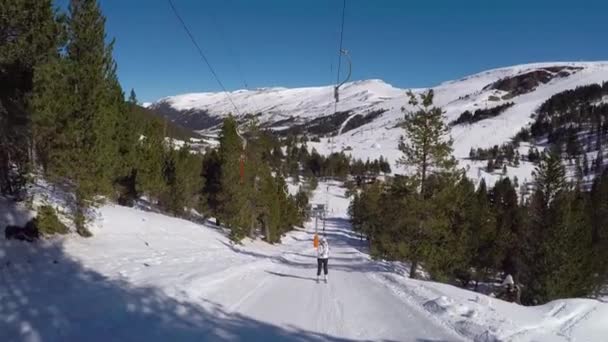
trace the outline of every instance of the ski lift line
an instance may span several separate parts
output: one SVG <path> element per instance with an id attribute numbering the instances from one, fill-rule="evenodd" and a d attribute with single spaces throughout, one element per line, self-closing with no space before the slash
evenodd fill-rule
<path id="1" fill-rule="evenodd" d="M 343 4 L 341 22 L 340 36 L 338 54 L 339 52 L 338 60 L 337 77 L 336 84 L 339 84 L 340 75 L 341 63 L 341 59 L 343 48 L 343 36 L 344 28 L 345 16 L 346 0 L 343 0 Z"/>
<path id="2" fill-rule="evenodd" d="M 205 63 L 215 79 L 218 84 L 221 88 L 238 115 L 240 116 L 241 114 L 238 108 L 232 99 L 229 93 L 223 84 L 207 58 L 189 29 L 187 25 L 180 15 L 172 0 L 167 0 L 175 15 L 181 24 L 183 28 L 186 32 L 188 36 L 198 52 L 201 58 Z"/>
<path id="3" fill-rule="evenodd" d="M 340 34 L 338 54 L 338 65 L 337 70 L 336 85 L 334 88 L 334 116 L 337 112 L 339 99 L 339 88 L 350 79 L 352 70 L 352 63 L 347 51 L 343 47 L 344 26 L 345 18 L 346 0 L 343 0 L 342 14 L 341 19 Z M 342 60 L 342 55 L 344 55 L 348 58 L 349 66 L 349 70 L 347 76 L 344 81 L 340 82 L 340 75 Z M 329 210 L 329 181 L 326 185 L 325 200 L 325 210 Z M 330 136 L 330 155 L 334 155 L 334 141 L 333 136 Z M 325 217 L 323 220 L 323 225 L 325 228 Z M 338 133 L 339 134 L 342 129 L 340 129 Z"/>
<path id="4" fill-rule="evenodd" d="M 216 15 L 211 9 L 207 9 L 207 11 L 204 11 L 209 18 L 210 18 L 212 23 L 215 27 L 219 35 L 220 39 L 224 42 L 224 46 L 229 57 L 238 74 L 241 81 L 246 89 L 249 90 L 248 82 L 246 80 L 241 66 L 239 57 L 230 44 L 226 34 L 219 22 Z"/>
<path id="5" fill-rule="evenodd" d="M 248 82 L 242 67 L 241 60 L 237 50 L 232 47 L 231 41 L 229 37 L 226 33 L 217 17 L 216 13 L 211 10 L 204 11 L 210 19 L 211 23 L 215 26 L 220 38 L 223 42 L 224 47 L 231 63 L 238 74 L 239 78 L 243 85 L 245 90 L 251 91 L 250 83 Z M 248 98 L 253 103 L 253 107 L 258 111 L 262 108 L 260 107 L 255 99 L 255 95 Z"/>

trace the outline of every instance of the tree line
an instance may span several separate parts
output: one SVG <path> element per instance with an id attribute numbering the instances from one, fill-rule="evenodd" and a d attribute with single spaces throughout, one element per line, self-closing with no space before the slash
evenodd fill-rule
<path id="1" fill-rule="evenodd" d="M 186 143 L 179 147 L 167 135 L 184 133 L 159 118 L 151 119 L 146 110 L 138 106 L 135 91 L 131 91 L 127 101 L 116 76 L 117 66 L 112 56 L 114 41 L 106 42 L 105 19 L 96 0 L 71 0 L 66 12 L 56 11 L 51 0 L 18 0 L 0 3 L 0 152 L 0 190 L 2 194 L 19 197 L 26 189 L 25 185 L 35 177 L 43 176 L 45 180 L 62 187 L 69 193 L 74 225 L 79 235 L 90 236 L 87 226 L 88 213 L 101 196 L 129 206 L 139 199 L 146 199 L 162 210 L 176 216 L 189 217 L 193 210 L 219 218 L 231 231 L 231 237 L 237 242 L 247 235 L 263 234 L 269 242 L 278 242 L 282 233 L 305 220 L 308 197 L 304 190 L 294 196 L 288 195 L 280 164 L 275 169 L 269 163 L 272 152 L 269 148 L 268 135 L 252 126 L 248 130 L 247 147 L 241 145 L 234 119 L 229 118 L 224 122 L 219 149 L 195 154 Z"/>
<path id="2" fill-rule="evenodd" d="M 471 124 L 485 119 L 494 117 L 499 115 L 514 104 L 513 102 L 508 102 L 491 108 L 477 109 L 472 113 L 468 110 L 464 111 L 458 118 L 451 123 L 451 125 L 467 124 Z"/>
<path id="3" fill-rule="evenodd" d="M 333 178 L 345 180 L 350 176 L 372 175 L 377 176 L 381 174 L 387 174 L 391 173 L 391 167 L 389 161 L 383 156 L 372 160 L 368 159 L 364 161 L 360 159 L 353 158 L 342 151 L 331 153 L 326 156 L 319 153 L 314 147 L 310 149 L 307 144 L 307 140 L 303 136 L 300 140 L 294 136 L 289 136 L 282 141 L 276 140 L 272 150 L 272 157 L 270 162 L 273 166 L 282 164 L 283 172 L 296 180 L 303 176 L 307 178 Z"/>
<path id="4" fill-rule="evenodd" d="M 411 94 L 411 101 L 418 109 L 407 113 L 404 127 L 409 138 L 401 143 L 402 161 L 414 168 L 410 176 L 397 177 L 388 182 L 368 185 L 355 193 L 349 209 L 354 230 L 368 239 L 373 257 L 411 262 L 410 276 L 415 277 L 424 270 L 431 279 L 450 282 L 465 287 L 475 287 L 481 283 L 494 283 L 506 274 L 510 274 L 523 286 L 522 299 L 525 304 L 543 303 L 557 298 L 591 296 L 608 282 L 608 268 L 604 261 L 608 255 L 608 171 L 597 177 L 589 191 L 584 191 L 578 182 L 568 182 L 560 153 L 542 153 L 534 175 L 534 189 L 530 197 L 519 197 L 513 182 L 508 178 L 503 178 L 489 189 L 483 181 L 476 187 L 457 167 L 451 154 L 451 142 L 447 137 L 447 127 L 443 122 L 441 109 L 432 105 L 433 92 L 429 92 L 418 98 Z"/>
<path id="5" fill-rule="evenodd" d="M 601 84 L 593 84 L 582 86 L 556 94 L 543 103 L 537 111 L 534 121 L 529 128 L 524 129 L 515 137 L 519 141 L 529 141 L 533 139 L 541 139 L 545 138 L 553 150 L 565 154 L 565 158 L 576 164 L 576 173 L 587 175 L 601 175 L 604 165 L 604 155 L 605 145 L 608 140 L 608 104 L 603 102 L 604 97 L 608 95 L 608 81 Z"/>

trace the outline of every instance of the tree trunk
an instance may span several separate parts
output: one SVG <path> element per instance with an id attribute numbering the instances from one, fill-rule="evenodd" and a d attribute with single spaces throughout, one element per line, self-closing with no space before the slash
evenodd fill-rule
<path id="1" fill-rule="evenodd" d="M 86 227 L 86 204 L 81 194 L 80 195 L 78 189 L 76 192 L 76 204 L 74 220 L 76 230 L 79 235 L 83 237 L 91 237 L 92 235 L 90 231 Z"/>
<path id="2" fill-rule="evenodd" d="M 410 269 L 409 275 L 411 279 L 416 279 L 417 277 L 417 271 L 416 271 L 418 267 L 418 262 L 417 260 L 413 260 L 411 264 Z"/>
<path id="3" fill-rule="evenodd" d="M 254 239 L 255 237 L 255 215 L 256 214 L 252 213 L 252 217 L 251 219 L 249 235 L 251 239 Z"/>
<path id="4" fill-rule="evenodd" d="M 265 229 L 266 241 L 269 243 L 273 242 L 271 241 L 270 232 L 270 225 L 266 223 L 265 224 Z"/>

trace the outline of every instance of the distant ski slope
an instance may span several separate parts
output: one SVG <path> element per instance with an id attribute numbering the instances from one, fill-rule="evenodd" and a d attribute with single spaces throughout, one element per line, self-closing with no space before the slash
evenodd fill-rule
<path id="1" fill-rule="evenodd" d="M 461 166 L 469 168 L 468 175 L 474 179 L 485 178 L 489 183 L 499 178 L 501 174 L 484 174 L 485 163 L 466 161 L 470 149 L 479 147 L 486 148 L 508 142 L 514 135 L 531 122 L 534 111 L 545 101 L 554 94 L 583 85 L 608 81 L 608 62 L 556 62 L 528 64 L 490 70 L 453 81 L 449 81 L 432 88 L 435 93 L 435 104 L 444 108 L 448 122 L 455 120 L 463 111 L 494 107 L 508 101 L 515 104 L 498 116 L 480 121 L 470 125 L 457 125 L 452 128 L 451 135 L 454 140 L 454 153 L 461 162 Z M 380 80 L 375 79 L 348 83 L 341 88 L 338 111 L 350 111 L 354 114 L 365 114 L 375 110 L 386 110 L 382 115 L 370 122 L 332 139 L 333 146 L 328 139 L 308 144 L 324 154 L 344 150 L 358 159 L 377 158 L 382 155 L 392 161 L 394 172 L 406 171 L 395 163 L 400 154 L 396 147 L 403 132 L 397 125 L 403 118 L 402 107 L 408 108 L 406 90 L 394 87 Z M 240 90 L 229 93 L 242 115 L 262 113 L 255 118 L 261 123 L 281 122 L 281 128 L 287 128 L 295 124 L 309 121 L 315 118 L 334 114 L 333 86 L 299 88 L 268 88 L 253 90 Z M 224 93 L 194 93 L 167 97 L 149 105 L 154 108 L 168 106 L 178 112 L 193 116 L 199 115 L 203 112 L 211 117 L 221 118 L 235 111 Z M 529 92 L 502 99 L 508 92 L 489 88 L 494 82 L 527 74 L 533 72 L 540 72 L 552 74 L 550 82 L 540 83 Z M 533 166 L 523 163 L 519 168 L 508 168 L 508 176 L 518 176 L 521 180 L 529 179 Z M 415 93 L 428 89 L 413 89 Z"/>

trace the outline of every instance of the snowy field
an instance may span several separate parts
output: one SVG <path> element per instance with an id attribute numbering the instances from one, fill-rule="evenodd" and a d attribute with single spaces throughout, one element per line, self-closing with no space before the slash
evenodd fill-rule
<path id="1" fill-rule="evenodd" d="M 223 232 L 210 225 L 201 225 L 148 211 L 111 205 L 100 207 L 93 238 L 85 239 L 74 236 L 43 241 L 35 245 L 0 239 L 0 341 L 365 341 L 605 341 L 608 334 L 608 304 L 593 300 L 578 299 L 558 301 L 537 307 L 523 307 L 443 284 L 406 279 L 407 265 L 371 260 L 363 243 L 350 230 L 346 212 L 349 201 L 341 187 L 321 183 L 311 203 L 329 203 L 329 213 L 325 232 L 331 248 L 329 283 L 315 282 L 316 262 L 312 241 L 314 223 L 287 235 L 280 245 L 271 246 L 260 241 L 247 241 L 241 246 L 232 246 Z M 23 224 L 30 213 L 0 198 L 0 227 L 13 223 Z"/>

